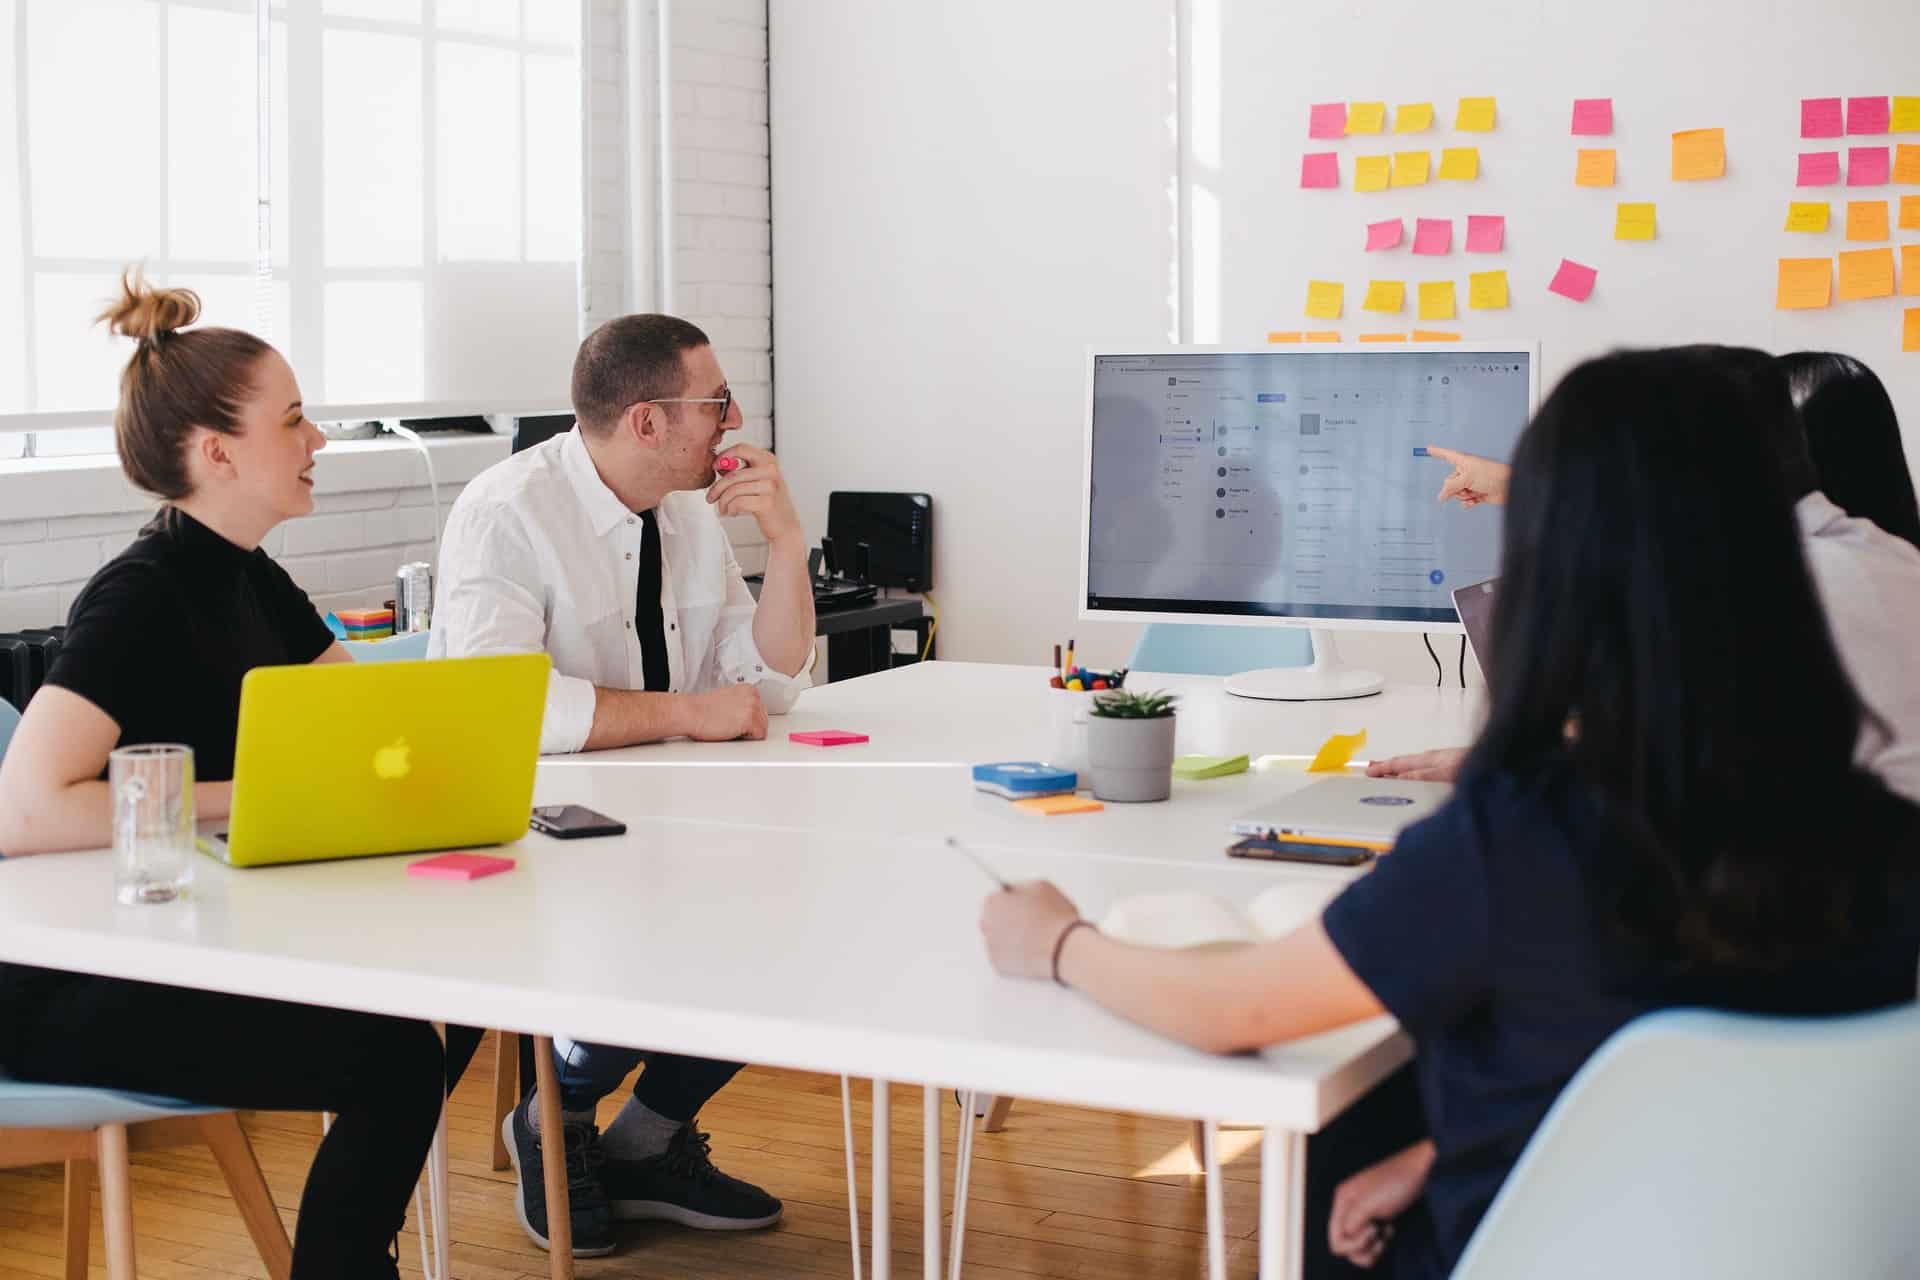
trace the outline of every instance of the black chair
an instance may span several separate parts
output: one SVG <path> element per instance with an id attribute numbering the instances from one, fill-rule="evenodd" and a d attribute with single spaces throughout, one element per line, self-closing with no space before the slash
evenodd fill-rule
<path id="1" fill-rule="evenodd" d="M 512 436 L 511 451 L 517 453 L 540 444 L 572 428 L 575 419 L 569 414 L 516 417 Z"/>

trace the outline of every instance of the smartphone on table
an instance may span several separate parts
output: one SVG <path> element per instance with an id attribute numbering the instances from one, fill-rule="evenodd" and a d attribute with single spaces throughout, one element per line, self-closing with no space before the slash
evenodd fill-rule
<path id="1" fill-rule="evenodd" d="M 532 830 L 560 839 L 570 839 L 618 835 L 627 832 L 626 824 L 582 805 L 567 804 L 552 806 L 535 806 L 531 812 L 530 826 Z"/>

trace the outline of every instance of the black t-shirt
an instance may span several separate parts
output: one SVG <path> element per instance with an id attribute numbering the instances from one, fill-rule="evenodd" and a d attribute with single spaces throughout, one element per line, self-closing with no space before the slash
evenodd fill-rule
<path id="1" fill-rule="evenodd" d="M 1861 1010 L 1914 1000 L 1920 947 L 1920 895 L 1909 876 L 1893 887 L 1884 926 L 1862 931 L 1845 949 L 1782 974 L 1699 974 L 1677 980 L 1616 924 L 1612 908 L 1624 859 L 1591 800 L 1562 765 L 1523 779 L 1497 773 L 1464 780 L 1445 808 L 1403 833 L 1393 852 L 1327 906 L 1322 923 L 1346 962 L 1416 1041 L 1416 1070 L 1436 1157 L 1426 1190 L 1437 1252 L 1397 1259 L 1396 1276 L 1439 1277 L 1449 1274 L 1505 1178 L 1561 1090 L 1596 1048 L 1628 1021 L 1658 1008 L 1687 1005 L 1777 1014 L 1827 1014 Z M 1912 840 L 1914 813 L 1905 803 L 1886 795 L 1849 817 L 1847 839 Z"/>

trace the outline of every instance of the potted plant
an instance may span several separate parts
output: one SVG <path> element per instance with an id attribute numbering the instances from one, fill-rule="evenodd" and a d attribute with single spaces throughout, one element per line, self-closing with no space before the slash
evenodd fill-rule
<path id="1" fill-rule="evenodd" d="M 1120 690 L 1094 696 L 1087 725 L 1087 752 L 1092 794 L 1100 800 L 1120 802 L 1158 801 L 1169 798 L 1175 747 L 1175 695 L 1159 692 L 1136 692 Z"/>

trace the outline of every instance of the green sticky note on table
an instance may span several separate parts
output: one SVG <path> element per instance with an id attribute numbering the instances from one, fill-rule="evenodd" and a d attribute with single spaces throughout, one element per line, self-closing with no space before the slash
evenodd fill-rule
<path id="1" fill-rule="evenodd" d="M 1172 772 L 1174 777 L 1192 780 L 1210 779 L 1248 771 L 1249 765 L 1249 755 L 1230 756 L 1182 755 L 1173 761 Z"/>
<path id="2" fill-rule="evenodd" d="M 1319 750 L 1308 767 L 1308 772 L 1336 772 L 1345 770 L 1355 753 L 1366 744 L 1367 732 L 1363 729 L 1353 734 L 1335 734 L 1329 737 Z"/>

